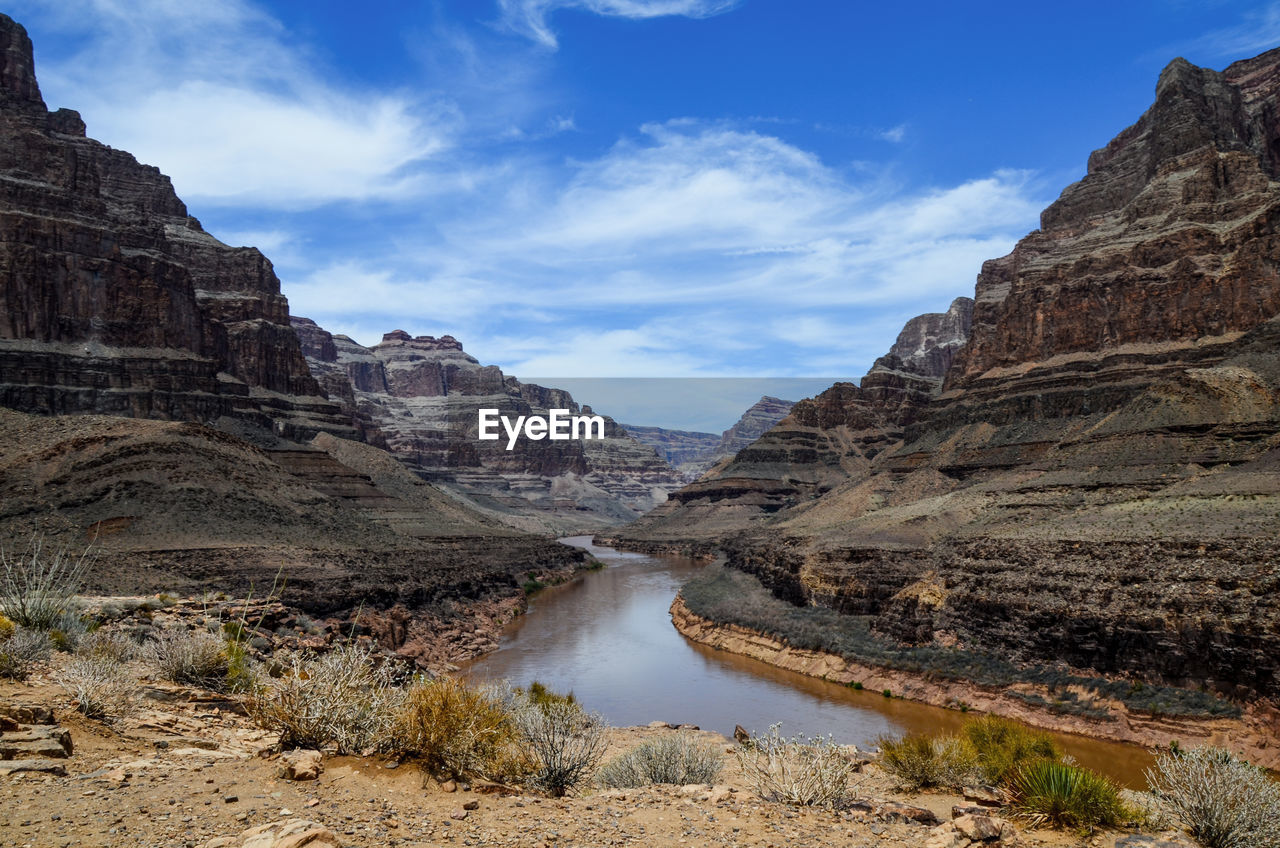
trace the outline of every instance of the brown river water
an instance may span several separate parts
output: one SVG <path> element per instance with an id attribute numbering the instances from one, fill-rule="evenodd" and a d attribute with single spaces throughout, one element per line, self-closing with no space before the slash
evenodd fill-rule
<path id="1" fill-rule="evenodd" d="M 599 712 L 616 726 L 642 725 L 654 721 L 692 724 L 730 736 L 738 723 L 754 735 L 781 721 L 783 735 L 830 735 L 838 742 L 871 749 L 881 736 L 958 730 L 967 717 L 962 713 L 849 688 L 693 643 L 676 631 L 667 611 L 680 586 L 704 566 L 686 558 L 628 553 L 592 544 L 589 536 L 561 540 L 586 549 L 607 566 L 565 585 L 541 591 L 531 599 L 529 610 L 505 629 L 498 650 L 472 662 L 464 671 L 470 678 L 524 685 L 535 679 L 558 691 L 572 691 L 587 708 Z M 1133 788 L 1146 788 L 1143 773 L 1153 758 L 1141 747 L 1053 733 L 1062 748 L 1083 764 Z"/>

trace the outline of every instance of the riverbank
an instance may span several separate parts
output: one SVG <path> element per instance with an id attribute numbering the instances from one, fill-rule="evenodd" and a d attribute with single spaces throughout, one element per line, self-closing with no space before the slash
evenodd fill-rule
<path id="1" fill-rule="evenodd" d="M 1029 694 L 1053 695 L 1049 691 L 1037 692 L 1034 684 L 1019 684 L 1016 690 L 1022 697 L 1009 694 L 1015 690 L 981 686 L 968 681 L 943 679 L 851 661 L 832 653 L 793 647 L 775 637 L 735 624 L 714 622 L 693 613 L 678 595 L 670 607 L 672 622 L 679 633 L 699 644 L 762 661 L 791 671 L 845 685 L 858 685 L 869 691 L 889 691 L 891 695 L 941 707 L 971 710 L 1005 716 L 1039 728 L 1149 747 L 1166 747 L 1176 741 L 1182 748 L 1208 744 L 1227 749 L 1250 761 L 1274 770 L 1280 768 L 1280 710 L 1265 704 L 1246 705 L 1238 718 L 1199 718 L 1144 715 L 1128 709 L 1119 700 L 1106 703 L 1107 719 L 1059 713 L 1038 706 L 1024 698 Z"/>

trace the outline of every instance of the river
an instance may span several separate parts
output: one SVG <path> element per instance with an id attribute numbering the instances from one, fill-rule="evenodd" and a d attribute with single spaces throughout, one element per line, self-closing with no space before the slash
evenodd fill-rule
<path id="1" fill-rule="evenodd" d="M 967 717 L 961 713 L 841 686 L 693 643 L 674 629 L 667 611 L 680 586 L 704 566 L 686 558 L 629 553 L 594 545 L 588 535 L 560 540 L 587 550 L 607 566 L 565 585 L 542 590 L 531 599 L 529 610 L 505 629 L 498 650 L 471 662 L 464 672 L 475 680 L 506 680 L 517 686 L 538 680 L 557 691 L 573 691 L 579 701 L 620 727 L 659 721 L 692 724 L 730 736 L 738 723 L 754 735 L 781 721 L 783 734 L 830 735 L 838 742 L 870 749 L 882 735 L 957 730 Z M 1143 748 L 1054 733 L 1061 746 L 1078 761 L 1132 787 L 1146 787 L 1142 775 L 1153 759 Z"/>

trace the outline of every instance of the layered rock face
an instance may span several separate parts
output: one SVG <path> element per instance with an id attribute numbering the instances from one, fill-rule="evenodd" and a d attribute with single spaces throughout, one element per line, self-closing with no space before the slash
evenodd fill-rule
<path id="1" fill-rule="evenodd" d="M 376 428 L 389 450 L 414 470 L 437 484 L 452 488 L 492 514 L 520 527 L 561 532 L 600 528 L 632 520 L 662 501 L 682 480 L 664 460 L 605 416 L 605 439 L 533 440 L 521 436 L 511 451 L 504 430 L 496 441 L 478 439 L 478 409 L 495 409 L 513 421 L 519 416 L 546 415 L 550 409 L 566 409 L 572 414 L 593 415 L 589 407 L 580 407 L 566 391 L 523 383 L 471 357 L 453 337 L 412 336 L 399 330 L 385 334 L 380 344 L 365 348 L 344 335 L 333 336 L 306 318 L 294 318 L 294 326 L 315 378 L 344 405 L 358 427 Z"/>
<path id="2" fill-rule="evenodd" d="M 288 437 L 308 438 L 319 431 L 355 435 L 340 408 L 328 402 L 310 374 L 288 321 L 288 305 L 269 261 L 254 248 L 231 248 L 204 232 L 174 192 L 167 176 L 124 153 L 85 137 L 84 123 L 72 110 L 47 111 L 36 83 L 30 41 L 22 27 L 0 14 L 0 39 L 4 63 L 0 71 L 0 334 L 0 404 L 41 414 L 94 412 L 152 418 L 211 421 L 227 416 Z"/>
<path id="3" fill-rule="evenodd" d="M 750 527 L 782 510 L 810 501 L 870 467 L 871 460 L 901 440 L 904 430 L 940 391 L 944 374 L 967 337 L 974 301 L 957 297 L 946 312 L 921 315 L 908 322 L 888 353 L 876 361 L 859 385 L 838 383 L 816 397 L 797 402 L 777 425 L 712 468 L 701 479 L 670 495 L 669 501 L 641 521 L 620 531 L 616 538 L 640 540 L 707 540 Z M 759 406 L 764 410 L 779 411 L 774 399 L 764 398 Z M 731 430 L 724 435 L 722 442 L 734 441 L 739 434 Z"/>
<path id="4" fill-rule="evenodd" d="M 718 538 L 734 566 L 756 574 L 780 597 L 866 617 L 876 633 L 903 642 L 993 650 L 1029 664 L 1066 663 L 1080 670 L 1210 689 L 1246 700 L 1280 698 L 1280 605 L 1275 601 L 1280 505 L 1280 188 L 1275 144 L 1280 93 L 1280 50 L 1214 72 L 1175 60 L 1160 77 L 1154 106 L 1091 159 L 1087 177 L 1067 189 L 1010 255 L 986 263 L 978 279 L 969 341 L 953 352 L 939 391 L 931 393 L 909 372 L 887 363 L 871 386 L 838 386 L 806 403 L 723 470 L 673 495 L 671 504 L 625 532 L 647 541 Z"/>
<path id="5" fill-rule="evenodd" d="M 623 425 L 628 432 L 640 441 L 651 446 L 688 481 L 695 480 L 720 461 L 732 457 L 740 450 L 748 446 L 784 418 L 795 404 L 791 401 L 765 396 L 747 409 L 736 423 L 718 437 L 713 434 L 631 425 Z"/>

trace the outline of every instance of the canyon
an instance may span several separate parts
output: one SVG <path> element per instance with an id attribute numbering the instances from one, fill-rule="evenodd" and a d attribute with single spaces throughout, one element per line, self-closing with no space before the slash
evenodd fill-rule
<path id="1" fill-rule="evenodd" d="M 737 422 L 719 435 L 694 431 L 673 430 L 650 426 L 623 425 L 626 430 L 638 440 L 653 447 L 686 481 L 693 481 L 722 461 L 733 457 L 785 418 L 795 402 L 768 396 L 763 396 L 744 412 Z"/>
<path id="2" fill-rule="evenodd" d="M 1089 157 L 1087 174 L 1044 211 L 1040 225 L 1006 256 L 984 263 L 973 300 L 958 299 L 947 313 L 916 318 L 859 385 L 841 384 L 797 405 L 775 429 L 608 541 L 627 548 L 722 554 L 731 568 L 756 576 L 777 598 L 862 619 L 877 637 L 901 645 L 990 650 L 1027 668 L 1061 667 L 1104 678 L 1204 689 L 1258 708 L 1262 737 L 1280 735 L 1275 702 L 1280 693 L 1280 607 L 1277 603 L 1280 501 L 1280 171 L 1275 114 L 1280 102 L 1280 51 L 1271 51 L 1216 72 L 1176 59 L 1159 75 L 1154 104 L 1130 127 Z"/>

